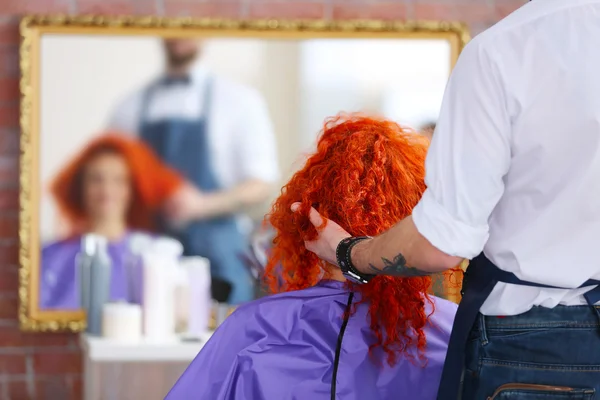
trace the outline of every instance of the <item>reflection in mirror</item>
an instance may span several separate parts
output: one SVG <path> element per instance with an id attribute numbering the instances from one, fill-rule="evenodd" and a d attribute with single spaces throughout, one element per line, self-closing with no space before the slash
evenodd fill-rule
<path id="1" fill-rule="evenodd" d="M 444 39 L 326 39 L 294 40 L 232 39 L 163 39 L 156 37 L 55 35 L 43 35 L 41 42 L 40 164 L 40 234 L 42 246 L 37 302 L 40 310 L 92 310 L 92 302 L 122 302 L 149 306 L 148 287 L 157 281 L 171 282 L 179 294 L 173 302 L 153 301 L 154 306 L 188 310 L 189 298 L 207 290 L 206 281 L 212 279 L 212 298 L 218 302 L 216 319 L 223 319 L 231 306 L 254 299 L 259 291 L 253 288 L 261 262 L 248 261 L 248 235 L 255 229 L 281 186 L 301 166 L 314 145 L 325 118 L 343 112 L 364 112 L 383 116 L 427 133 L 436 118 L 451 65 L 451 43 Z M 180 254 L 168 246 L 167 236 L 181 243 L 183 257 L 206 257 L 212 278 L 192 270 L 166 275 L 147 268 L 143 255 L 152 252 L 154 258 L 178 258 Z M 103 279 L 86 274 L 85 263 L 102 262 L 110 272 Z M 139 236 L 146 238 L 146 251 L 139 251 Z"/>

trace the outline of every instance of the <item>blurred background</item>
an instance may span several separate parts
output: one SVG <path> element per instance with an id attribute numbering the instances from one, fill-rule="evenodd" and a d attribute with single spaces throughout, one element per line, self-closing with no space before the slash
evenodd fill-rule
<path id="1" fill-rule="evenodd" d="M 211 39 L 203 41 L 201 58 L 205 68 L 218 76 L 257 90 L 265 100 L 272 125 L 277 149 L 277 162 L 281 174 L 273 194 L 279 193 L 279 188 L 303 162 L 303 155 L 311 151 L 326 118 L 345 112 L 365 112 L 384 116 L 416 129 L 436 119 L 450 68 L 450 43 L 444 40 L 426 40 L 322 39 L 295 41 L 240 39 Z M 51 35 L 42 40 L 41 93 L 41 154 L 40 173 L 42 188 L 41 217 L 41 237 L 44 242 L 52 238 L 60 228 L 61 221 L 57 218 L 56 206 L 47 192 L 51 180 L 65 164 L 91 140 L 110 128 L 110 119 L 122 100 L 134 90 L 144 88 L 164 70 L 164 60 L 160 37 L 96 37 Z M 252 214 L 259 223 L 273 198 L 269 196 Z"/>

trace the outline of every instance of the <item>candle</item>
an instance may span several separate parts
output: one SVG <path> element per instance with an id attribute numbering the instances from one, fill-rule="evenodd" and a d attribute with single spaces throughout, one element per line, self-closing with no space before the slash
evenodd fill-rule
<path id="1" fill-rule="evenodd" d="M 135 342 L 140 340 L 142 335 L 142 310 L 140 306 L 136 304 L 122 303 L 106 303 L 103 308 L 103 316 L 102 331 L 103 337 L 118 341 L 131 342 Z"/>

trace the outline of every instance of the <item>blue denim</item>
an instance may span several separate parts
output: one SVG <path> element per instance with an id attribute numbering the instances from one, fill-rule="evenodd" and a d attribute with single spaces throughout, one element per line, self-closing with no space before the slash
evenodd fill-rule
<path id="1" fill-rule="evenodd" d="M 583 400 L 600 399 L 600 307 L 595 309 L 589 306 L 559 306 L 553 309 L 538 307 L 518 316 L 502 317 L 486 317 L 480 314 L 471 331 L 466 353 L 462 400 L 550 400 L 559 399 L 564 400 L 579 399 Z"/>

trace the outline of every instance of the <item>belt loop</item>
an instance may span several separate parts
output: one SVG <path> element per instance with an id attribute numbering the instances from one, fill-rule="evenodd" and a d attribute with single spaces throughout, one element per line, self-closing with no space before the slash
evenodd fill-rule
<path id="1" fill-rule="evenodd" d="M 593 289 L 585 293 L 584 296 L 589 306 L 591 307 L 598 318 L 598 322 L 600 322 L 600 284 Z"/>
<path id="2" fill-rule="evenodd" d="M 592 308 L 598 317 L 598 321 L 600 325 L 600 305 L 592 305 Z"/>
<path id="3" fill-rule="evenodd" d="M 479 316 L 478 321 L 482 345 L 484 346 L 488 344 L 488 338 L 487 334 L 485 316 L 479 312 Z"/>

